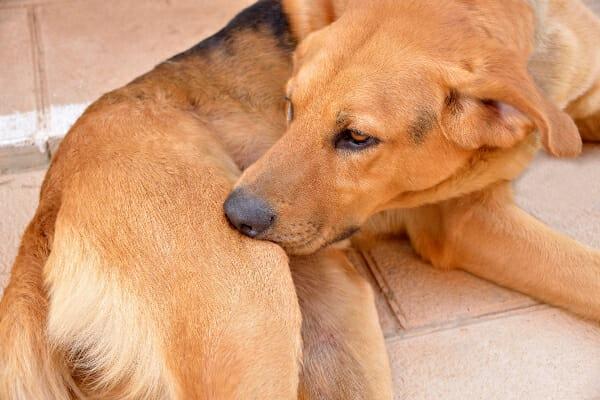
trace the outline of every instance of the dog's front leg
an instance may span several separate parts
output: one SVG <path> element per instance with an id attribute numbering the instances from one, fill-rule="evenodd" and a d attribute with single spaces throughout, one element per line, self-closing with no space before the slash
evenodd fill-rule
<path id="1" fill-rule="evenodd" d="M 388 400 L 392 398 L 391 374 L 383 336 L 377 315 L 373 292 L 368 282 L 360 274 L 340 250 L 328 248 L 310 256 L 294 257 L 289 261 L 302 314 L 303 364 L 300 379 L 299 400 L 329 399 L 334 400 L 354 399 L 371 400 Z"/>
<path id="2" fill-rule="evenodd" d="M 554 305 L 561 306 L 582 316 L 600 321 L 600 251 L 594 250 L 552 230 L 514 204 L 510 184 L 505 183 L 475 194 L 431 206 L 425 206 L 407 213 L 407 231 L 417 252 L 437 267 L 450 268 L 460 268 L 484 278 L 527 294 Z"/>

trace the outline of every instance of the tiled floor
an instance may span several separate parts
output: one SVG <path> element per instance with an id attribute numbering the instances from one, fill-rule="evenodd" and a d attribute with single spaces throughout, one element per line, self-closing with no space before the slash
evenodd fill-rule
<path id="1" fill-rule="evenodd" d="M 397 399 L 455 399 L 600 400 L 600 327 L 513 292 L 458 271 L 446 272 L 436 271 L 418 259 L 405 243 L 389 241 L 354 261 L 363 267 L 376 290 L 380 317 L 394 369 Z M 240 8 L 253 0 L 208 1 L 204 0 L 0 0 L 0 60 L 12 60 L 0 66 L 0 87 L 4 88 L 0 102 L 0 143 L 24 141 L 30 144 L 16 159 L 14 148 L 10 149 L 11 159 L 0 148 L 0 171 L 19 164 L 31 166 L 47 162 L 47 138 L 62 134 L 87 103 L 106 91 L 127 82 L 163 59 L 189 46 L 221 26 Z M 573 161 L 558 161 L 541 155 L 517 186 L 519 203 L 543 221 L 593 247 L 600 248 L 600 146 L 587 146 L 582 157 Z M 44 170 L 0 176 L 0 292 L 6 280 L 23 228 L 34 211 Z M 600 12 L 600 0 L 593 1 Z M 45 153 L 37 151 L 36 142 Z"/>
<path id="2" fill-rule="evenodd" d="M 0 100 L 0 172 L 47 163 L 53 141 L 65 134 L 71 124 L 89 103 L 104 93 L 122 85 L 150 69 L 159 62 L 191 46 L 223 26 L 238 11 L 253 0 L 233 0 L 219 1 L 197 0 L 0 0 L 0 60 L 12 60 L 0 64 L 0 87 L 4 88 Z"/>

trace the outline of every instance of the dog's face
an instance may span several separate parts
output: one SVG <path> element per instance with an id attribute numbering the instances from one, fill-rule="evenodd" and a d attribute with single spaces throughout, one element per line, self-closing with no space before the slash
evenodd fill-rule
<path id="1" fill-rule="evenodd" d="M 526 69 L 512 53 L 489 45 L 475 27 L 459 25 L 467 17 L 458 10 L 443 10 L 415 2 L 390 2 L 384 0 L 375 2 L 366 1 L 347 6 L 338 20 L 304 38 L 296 51 L 294 73 L 287 86 L 288 110 L 288 131 L 256 164 L 245 171 L 225 206 L 229 220 L 245 234 L 279 243 L 291 253 L 309 253 L 327 244 L 347 237 L 373 214 L 390 207 L 403 195 L 429 190 L 467 168 L 476 154 L 514 146 L 538 128 L 549 151 L 558 154 L 576 154 L 582 145 L 572 122 L 539 94 Z M 315 22 L 303 20 L 302 13 L 294 8 L 310 3 L 312 15 L 318 12 L 317 4 L 325 5 L 320 22 L 342 5 L 322 1 L 290 1 L 288 5 L 294 28 L 298 33 Z"/>

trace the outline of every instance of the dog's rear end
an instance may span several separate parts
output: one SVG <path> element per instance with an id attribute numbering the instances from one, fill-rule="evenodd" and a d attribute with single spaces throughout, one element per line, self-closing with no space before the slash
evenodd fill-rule
<path id="1" fill-rule="evenodd" d="M 251 241 L 230 230 L 222 215 L 221 204 L 237 175 L 237 167 L 192 115 L 188 115 L 157 99 L 134 105 L 129 98 L 107 96 L 80 119 L 60 149 L 43 188 L 40 208 L 26 235 L 2 306 L 3 370 L 15 376 L 4 380 L 3 398 L 65 398 L 79 391 L 90 398 L 261 398 L 295 398 L 300 357 L 300 314 L 285 254 L 275 245 Z"/>
<path id="2" fill-rule="evenodd" d="M 254 87 L 227 75 L 239 72 L 217 64 L 235 40 L 217 36 L 195 49 L 172 60 L 127 86 L 103 97 L 88 109 L 67 135 L 53 161 L 42 189 L 39 208 L 23 239 L 10 282 L 0 305 L 0 399 L 132 398 L 296 398 L 301 360 L 300 311 L 286 255 L 277 245 L 249 240 L 228 227 L 221 205 L 239 173 L 236 161 L 258 156 L 278 124 L 250 126 L 246 123 L 277 107 L 280 98 L 268 92 L 282 89 L 276 74 L 288 72 L 288 61 L 266 26 L 257 22 L 255 27 L 229 29 L 246 43 L 253 42 L 252 51 L 262 52 L 273 84 L 254 79 Z M 249 112 L 240 100 L 222 94 L 236 89 L 252 93 L 259 106 Z M 276 2 L 263 2 L 245 14 L 267 12 Z M 220 87 L 213 77 L 218 72 L 225 83 Z M 264 137 L 251 146 L 253 133 Z M 260 74 L 261 63 L 255 62 L 254 72 Z M 212 51 L 212 64 L 203 57 Z"/>

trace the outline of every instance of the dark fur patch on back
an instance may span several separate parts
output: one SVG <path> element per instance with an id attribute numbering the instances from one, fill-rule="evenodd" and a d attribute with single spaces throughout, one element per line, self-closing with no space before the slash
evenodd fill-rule
<path id="1" fill-rule="evenodd" d="M 419 144 L 423 143 L 425 139 L 427 134 L 433 127 L 435 122 L 436 116 L 432 111 L 428 110 L 421 110 L 418 114 L 416 119 L 409 128 L 409 133 L 414 143 Z"/>
<path id="2" fill-rule="evenodd" d="M 191 48 L 173 57 L 171 60 L 176 60 L 189 55 L 200 54 L 215 48 L 223 48 L 227 50 L 228 44 L 238 35 L 249 30 L 256 32 L 263 30 L 267 31 L 275 37 L 280 47 L 284 50 L 290 52 L 294 50 L 296 43 L 290 32 L 288 19 L 283 10 L 280 0 L 259 0 L 259 1 L 245 9 L 238 14 L 222 29 L 213 35 L 207 38 Z"/>

